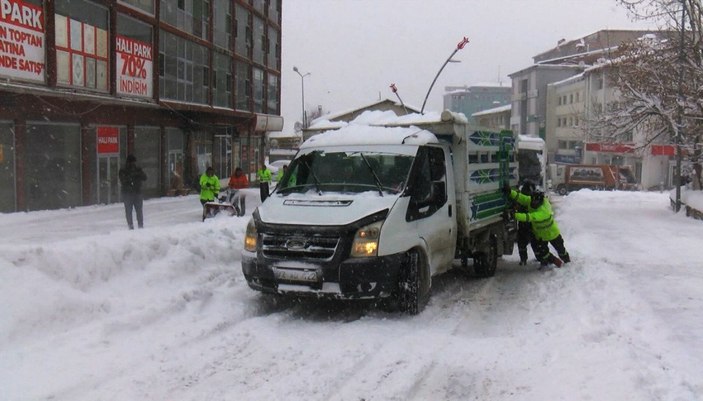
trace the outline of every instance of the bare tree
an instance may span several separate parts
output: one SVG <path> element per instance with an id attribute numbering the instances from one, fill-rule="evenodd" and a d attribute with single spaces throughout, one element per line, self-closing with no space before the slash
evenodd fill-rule
<path id="1" fill-rule="evenodd" d="M 596 132 L 607 132 L 609 136 L 616 137 L 631 134 L 635 130 L 645 133 L 644 146 L 654 142 L 672 142 L 679 134 L 682 145 L 693 147 L 696 159 L 700 151 L 701 131 L 703 119 L 703 37 L 701 14 L 701 0 L 617 0 L 626 7 L 635 19 L 654 19 L 662 23 L 658 34 L 641 38 L 636 41 L 624 43 L 619 47 L 618 56 L 599 68 L 608 68 L 608 75 L 617 91 L 617 103 L 605 105 L 602 113 L 598 113 L 591 127 Z M 682 9 L 685 3 L 685 17 L 682 21 Z M 680 35 L 682 22 L 685 34 Z"/>

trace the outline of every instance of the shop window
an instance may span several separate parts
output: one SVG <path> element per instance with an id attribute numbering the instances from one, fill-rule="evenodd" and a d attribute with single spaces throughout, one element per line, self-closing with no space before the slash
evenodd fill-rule
<path id="1" fill-rule="evenodd" d="M 249 51 L 252 46 L 250 31 L 251 33 L 250 19 L 251 13 L 246 9 L 240 5 L 236 4 L 235 7 L 235 53 L 240 56 L 247 58 L 250 58 Z"/>
<path id="2" fill-rule="evenodd" d="M 0 193 L 0 213 L 16 212 L 16 206 L 15 201 L 16 197 L 15 190 L 15 162 L 14 125 L 11 123 L 4 123 L 0 122 L 0 188 L 4 188 Z"/>
<path id="3" fill-rule="evenodd" d="M 108 91 L 109 74 L 108 33 L 109 29 L 107 8 L 86 0 L 58 0 L 56 4 L 55 25 L 57 65 L 57 84 L 63 85 L 93 89 L 104 92 Z"/>
<path id="4" fill-rule="evenodd" d="M 249 76 L 249 65 L 243 62 L 236 62 L 235 78 L 236 82 L 236 109 L 250 111 L 250 93 L 249 83 L 250 85 Z"/>
<path id="5" fill-rule="evenodd" d="M 263 70 L 256 68 L 252 68 L 253 89 L 253 93 L 254 111 L 258 113 L 264 113 L 264 74 Z"/>
<path id="6" fill-rule="evenodd" d="M 214 72 L 213 87 L 213 97 L 214 105 L 231 108 L 232 104 L 232 83 L 231 85 L 232 75 L 231 59 L 229 56 L 218 53 L 214 53 L 213 65 L 215 70 Z"/>
<path id="7" fill-rule="evenodd" d="M 116 65 L 116 89 L 118 94 L 128 96 L 153 97 L 153 51 L 152 28 L 148 25 L 122 14 L 117 15 L 117 28 L 115 61 Z"/>
<path id="8" fill-rule="evenodd" d="M 55 209 L 80 206 L 82 201 L 82 187 L 80 151 L 81 139 L 79 125 L 34 123 L 28 122 L 27 127 L 25 154 L 25 187 L 27 210 Z"/>
<path id="9" fill-rule="evenodd" d="M 120 3 L 123 3 L 132 7 L 138 9 L 147 13 L 154 16 L 154 0 L 119 0 Z"/>
<path id="10" fill-rule="evenodd" d="M 147 175 L 147 179 L 143 184 L 142 191 L 147 196 L 152 197 L 160 195 L 159 186 L 160 148 L 160 127 L 155 127 L 135 126 L 134 131 L 134 154 L 139 162 L 139 164 Z"/>

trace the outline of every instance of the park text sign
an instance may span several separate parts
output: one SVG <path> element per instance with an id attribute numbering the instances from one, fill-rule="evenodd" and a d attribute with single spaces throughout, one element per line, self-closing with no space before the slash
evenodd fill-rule
<path id="1" fill-rule="evenodd" d="M 45 81 L 45 60 L 44 15 L 41 7 L 18 0 L 0 0 L 0 76 L 41 82 Z"/>
<path id="2" fill-rule="evenodd" d="M 152 45 L 147 43 L 128 38 L 120 35 L 116 35 L 117 89 L 117 93 L 122 95 L 144 97 L 152 97 L 153 91 L 153 62 Z"/>

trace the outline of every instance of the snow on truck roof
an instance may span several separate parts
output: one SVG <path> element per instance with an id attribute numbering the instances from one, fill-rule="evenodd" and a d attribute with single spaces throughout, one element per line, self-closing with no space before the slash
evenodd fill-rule
<path id="1" fill-rule="evenodd" d="M 314 136 L 305 141 L 300 148 L 302 149 L 314 147 L 329 146 L 356 145 L 382 145 L 405 144 L 416 144 L 437 143 L 439 142 L 436 136 L 430 132 L 414 126 L 406 127 L 385 127 L 361 125 L 351 125 L 334 131 L 328 131 Z"/>

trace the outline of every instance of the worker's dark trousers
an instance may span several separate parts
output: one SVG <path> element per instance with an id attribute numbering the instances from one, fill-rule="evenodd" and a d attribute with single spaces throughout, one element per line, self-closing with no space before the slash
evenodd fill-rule
<path id="1" fill-rule="evenodd" d="M 565 262 L 570 262 L 570 257 L 568 253 L 565 248 L 563 239 L 561 235 L 560 235 L 550 241 L 546 241 L 536 240 L 536 256 L 540 262 L 551 262 L 552 255 L 549 250 L 549 244 L 551 244 L 557 252 L 560 259 Z"/>
<path id="2" fill-rule="evenodd" d="M 268 197 L 269 193 L 269 183 L 267 182 L 260 182 L 259 187 L 260 185 L 260 198 L 262 202 Z"/>

